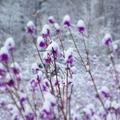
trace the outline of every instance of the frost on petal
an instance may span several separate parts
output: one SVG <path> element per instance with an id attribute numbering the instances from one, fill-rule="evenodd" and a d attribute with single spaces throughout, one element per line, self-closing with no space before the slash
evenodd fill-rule
<path id="1" fill-rule="evenodd" d="M 65 15 L 63 19 L 63 23 L 65 27 L 70 27 L 71 25 L 71 20 L 69 15 Z"/>
<path id="2" fill-rule="evenodd" d="M 6 47 L 2 47 L 0 50 L 0 61 L 3 62 L 7 63 L 10 57 L 8 50 Z"/>
<path id="3" fill-rule="evenodd" d="M 108 45 L 112 44 L 112 38 L 111 34 L 107 33 L 106 33 L 102 41 L 103 44 L 107 46 L 110 46 Z"/>
<path id="4" fill-rule="evenodd" d="M 85 24 L 83 20 L 79 20 L 77 24 L 77 26 L 78 32 L 83 33 L 85 30 Z"/>
<path id="5" fill-rule="evenodd" d="M 13 38 L 12 37 L 8 37 L 10 38 L 7 38 L 4 44 L 5 47 L 10 51 L 11 51 L 15 49 L 15 42 Z"/>

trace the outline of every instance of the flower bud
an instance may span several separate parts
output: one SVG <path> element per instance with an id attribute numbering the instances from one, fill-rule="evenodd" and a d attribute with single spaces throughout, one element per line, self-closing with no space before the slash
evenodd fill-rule
<path id="1" fill-rule="evenodd" d="M 65 56 L 65 63 L 68 64 L 72 65 L 74 60 L 73 55 L 73 50 L 70 48 L 66 51 Z"/>
<path id="2" fill-rule="evenodd" d="M 15 43 L 12 37 L 8 38 L 5 42 L 4 46 L 9 50 L 7 51 L 13 51 L 15 48 Z"/>
<path id="3" fill-rule="evenodd" d="M 9 60 L 10 56 L 7 48 L 6 47 L 2 47 L 0 51 L 0 61 L 3 62 L 7 63 Z"/>
<path id="4" fill-rule="evenodd" d="M 33 22 L 31 21 L 30 20 L 27 24 L 26 28 L 26 32 L 27 32 L 31 34 L 35 33 L 36 29 L 36 28 Z"/>
<path id="5" fill-rule="evenodd" d="M 47 50 L 43 55 L 43 62 L 46 66 L 47 65 L 51 63 L 51 55 Z"/>
<path id="6" fill-rule="evenodd" d="M 38 49 L 41 49 L 46 47 L 46 43 L 43 37 L 39 36 L 37 39 L 37 45 Z"/>
<path id="7" fill-rule="evenodd" d="M 85 30 L 85 25 L 83 20 L 79 20 L 77 24 L 77 26 L 78 32 L 83 33 Z"/>
<path id="8" fill-rule="evenodd" d="M 56 42 L 52 41 L 52 43 L 47 47 L 47 51 L 49 51 L 49 52 L 53 57 L 53 58 L 57 59 L 58 55 L 59 57 L 60 52 L 58 44 Z"/>
<path id="9" fill-rule="evenodd" d="M 50 16 L 48 19 L 48 20 L 50 24 L 54 24 L 55 22 L 55 20 L 53 16 Z"/>
<path id="10" fill-rule="evenodd" d="M 108 33 L 106 34 L 105 35 L 102 41 L 104 45 L 108 46 L 112 44 L 112 36 Z"/>
<path id="11" fill-rule="evenodd" d="M 63 19 L 63 23 L 65 27 L 70 27 L 71 25 L 71 20 L 69 15 L 65 15 Z"/>
<path id="12" fill-rule="evenodd" d="M 42 33 L 42 37 L 45 38 L 49 37 L 50 33 L 50 29 L 49 25 L 45 24 L 47 25 L 44 25 L 41 33 Z"/>

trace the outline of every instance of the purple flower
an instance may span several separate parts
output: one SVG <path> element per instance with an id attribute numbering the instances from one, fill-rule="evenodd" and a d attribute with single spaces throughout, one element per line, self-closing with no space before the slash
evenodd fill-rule
<path id="1" fill-rule="evenodd" d="M 84 20 L 79 20 L 77 24 L 77 26 L 78 32 L 83 33 L 85 30 L 85 25 L 83 21 Z"/>
<path id="2" fill-rule="evenodd" d="M 59 56 L 60 52 L 58 44 L 56 42 L 52 41 L 52 42 L 47 48 L 47 52 L 48 50 L 50 54 L 54 59 L 58 59 L 56 58 Z"/>
<path id="3" fill-rule="evenodd" d="M 105 86 L 104 85 L 101 89 L 100 91 L 99 89 L 99 93 L 101 97 L 102 96 L 106 98 L 110 98 L 111 96 L 110 97 L 110 92 L 108 88 Z"/>
<path id="4" fill-rule="evenodd" d="M 48 19 L 48 20 L 50 24 L 54 24 L 55 22 L 55 20 L 53 16 L 50 16 Z"/>
<path id="5" fill-rule="evenodd" d="M 105 35 L 102 41 L 104 45 L 109 46 L 111 43 L 112 45 L 112 36 L 108 33 L 106 34 Z"/>
<path id="6" fill-rule="evenodd" d="M 36 89 L 38 85 L 38 81 L 36 79 L 32 79 L 30 82 L 31 86 L 34 90 Z"/>
<path id="7" fill-rule="evenodd" d="M 51 63 L 51 55 L 47 50 L 43 55 L 43 61 L 45 65 L 47 65 Z"/>
<path id="8" fill-rule="evenodd" d="M 63 23 L 65 27 L 70 27 L 71 25 L 71 20 L 69 15 L 65 15 L 63 19 Z"/>
<path id="9" fill-rule="evenodd" d="M 31 34 L 35 33 L 36 29 L 36 28 L 33 22 L 31 21 L 30 20 L 27 24 L 26 28 L 26 32 L 27 32 Z"/>
<path id="10" fill-rule="evenodd" d="M 10 56 L 8 50 L 4 47 L 2 47 L 0 51 L 0 61 L 3 62 L 7 63 L 9 60 Z"/>
<path id="11" fill-rule="evenodd" d="M 42 38 L 44 37 L 39 36 L 37 39 L 37 43 L 38 49 L 41 49 L 46 47 L 46 43 L 44 39 Z"/>

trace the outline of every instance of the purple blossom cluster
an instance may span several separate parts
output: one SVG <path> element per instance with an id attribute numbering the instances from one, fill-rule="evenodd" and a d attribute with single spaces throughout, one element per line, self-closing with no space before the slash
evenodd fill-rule
<path id="1" fill-rule="evenodd" d="M 76 33 L 83 39 L 84 51 L 86 58 L 83 57 L 74 36 L 72 32 L 73 25 L 71 19 L 69 15 L 65 15 L 63 19 L 62 25 L 59 25 L 53 16 L 48 17 L 48 24 L 44 25 L 39 35 L 36 35 L 37 27 L 32 21 L 27 22 L 26 31 L 30 36 L 34 46 L 35 46 L 40 63 L 41 68 L 37 62 L 31 65 L 31 70 L 32 78 L 28 78 L 31 80 L 25 82 L 22 74 L 22 70 L 20 65 L 16 61 L 14 53 L 16 48 L 14 39 L 11 37 L 6 40 L 3 46 L 0 50 L 0 89 L 5 96 L 8 96 L 10 100 L 0 100 L 0 106 L 9 112 L 11 116 L 11 120 L 119 120 L 120 118 L 120 83 L 118 72 L 116 68 L 113 53 L 115 48 L 112 44 L 112 38 L 110 34 L 106 33 L 101 43 L 105 45 L 108 50 L 109 54 L 109 59 L 111 63 L 113 76 L 113 82 L 116 82 L 114 87 L 116 95 L 115 98 L 112 92 L 110 86 L 103 86 L 99 88 L 96 83 L 96 79 L 92 71 L 92 65 L 91 61 L 89 57 L 89 50 L 87 46 L 86 38 L 87 28 L 83 20 L 79 20 L 76 26 Z M 93 96 L 95 100 L 91 103 L 79 109 L 81 111 L 74 111 L 74 109 L 71 105 L 71 101 L 74 101 L 74 98 L 71 97 L 74 93 L 74 86 L 73 82 L 74 78 L 77 73 L 75 53 L 77 53 L 77 61 L 82 64 L 87 74 L 90 78 L 94 89 L 95 95 Z M 65 47 L 62 34 L 63 34 L 64 28 L 69 32 L 69 37 L 71 37 L 71 41 L 73 42 L 74 48 L 67 48 Z M 96 102 L 100 102 L 97 105 Z"/>

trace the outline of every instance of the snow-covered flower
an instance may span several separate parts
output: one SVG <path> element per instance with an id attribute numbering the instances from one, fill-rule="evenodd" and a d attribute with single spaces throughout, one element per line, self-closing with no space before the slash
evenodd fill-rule
<path id="1" fill-rule="evenodd" d="M 46 47 L 46 42 L 42 36 L 39 36 L 37 39 L 37 45 L 38 49 L 42 49 Z"/>
<path id="2" fill-rule="evenodd" d="M 53 57 L 54 58 L 56 59 L 59 55 L 60 54 L 60 50 L 58 44 L 56 42 L 52 41 L 52 43 L 47 47 L 47 51 L 49 51 L 49 52 Z"/>
<path id="3" fill-rule="evenodd" d="M 111 34 L 107 33 L 106 33 L 102 41 L 103 44 L 107 46 L 108 46 L 112 44 L 112 38 Z"/>
<path id="4" fill-rule="evenodd" d="M 36 90 L 38 86 L 38 82 L 36 78 L 34 78 L 30 80 L 30 84 L 31 86 L 29 87 L 32 87 L 32 90 Z"/>
<path id="5" fill-rule="evenodd" d="M 49 16 L 48 21 L 50 22 L 48 23 L 54 24 L 55 22 L 55 18 L 53 16 Z"/>
<path id="6" fill-rule="evenodd" d="M 15 75 L 20 74 L 21 73 L 21 69 L 20 65 L 16 62 L 14 63 L 12 63 L 10 67 L 11 72 Z"/>
<path id="7" fill-rule="evenodd" d="M 109 89 L 105 86 L 103 86 L 99 91 L 100 96 L 102 96 L 106 98 L 109 98 L 111 96 L 110 93 Z"/>
<path id="8" fill-rule="evenodd" d="M 83 33 L 85 30 L 85 24 L 83 20 L 79 20 L 77 24 L 77 26 L 78 32 Z"/>
<path id="9" fill-rule="evenodd" d="M 45 24 L 43 27 L 42 31 L 41 32 L 43 38 L 47 38 L 50 34 L 50 28 L 48 24 Z"/>
<path id="10" fill-rule="evenodd" d="M 4 76 L 6 72 L 6 68 L 5 67 L 1 62 L 0 65 L 0 76 Z"/>
<path id="11" fill-rule="evenodd" d="M 50 87 L 49 80 L 48 79 L 44 79 L 43 82 L 42 87 L 43 91 L 48 91 L 49 85 Z"/>
<path id="12" fill-rule="evenodd" d="M 68 64 L 72 65 L 74 60 L 73 55 L 73 50 L 74 49 L 70 48 L 65 52 L 65 63 Z"/>
<path id="13" fill-rule="evenodd" d="M 118 114 L 120 113 L 120 103 L 115 102 L 117 101 L 112 101 L 111 104 L 111 109 L 109 110 L 111 110 Z"/>
<path id="14" fill-rule="evenodd" d="M 46 66 L 47 65 L 51 63 L 51 53 L 48 51 L 46 51 L 43 55 L 43 62 Z"/>
<path id="15" fill-rule="evenodd" d="M 23 105 L 23 104 L 26 100 L 27 99 L 27 95 L 22 91 L 20 91 L 19 94 L 19 100 L 21 105 Z"/>
<path id="16" fill-rule="evenodd" d="M 9 51 L 13 51 L 15 48 L 15 42 L 13 38 L 12 37 L 8 37 L 10 38 L 7 38 L 4 45 L 8 50 Z"/>
<path id="17" fill-rule="evenodd" d="M 59 24 L 58 23 L 54 23 L 54 26 L 56 30 L 56 33 L 60 33 L 60 29 L 61 31 Z"/>
<path id="18" fill-rule="evenodd" d="M 36 30 L 35 23 L 34 25 L 33 21 L 29 21 L 27 24 L 26 28 L 26 32 L 31 33 L 29 34 L 33 34 Z"/>
<path id="19" fill-rule="evenodd" d="M 0 61 L 3 62 L 7 63 L 9 61 L 10 55 L 7 48 L 6 47 L 2 47 L 0 50 Z"/>
<path id="20" fill-rule="evenodd" d="M 63 23 L 65 27 L 70 27 L 71 25 L 71 19 L 69 15 L 65 15 L 63 19 Z"/>
<path id="21" fill-rule="evenodd" d="M 82 117 L 84 119 L 82 120 L 87 120 L 91 119 L 91 118 L 95 113 L 95 108 L 93 104 L 90 104 L 86 106 L 87 107 L 83 109 L 83 113 L 84 113 Z"/>

